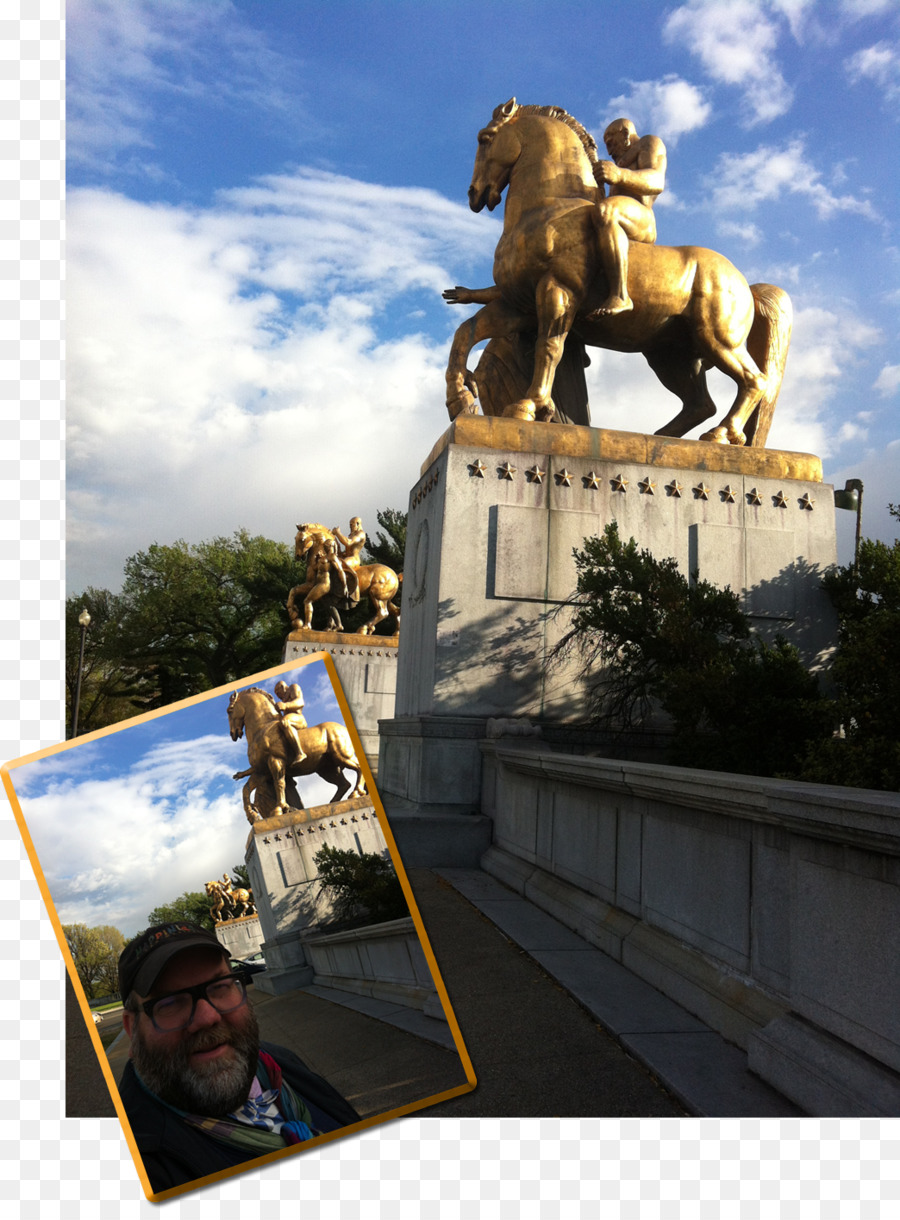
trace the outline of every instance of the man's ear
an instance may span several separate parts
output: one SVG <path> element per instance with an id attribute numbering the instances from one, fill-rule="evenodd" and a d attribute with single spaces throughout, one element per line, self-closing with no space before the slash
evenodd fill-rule
<path id="1" fill-rule="evenodd" d="M 136 1021 L 137 1014 L 127 1009 L 124 1009 L 122 1020 L 123 1027 L 130 1041 L 131 1040 Z"/>

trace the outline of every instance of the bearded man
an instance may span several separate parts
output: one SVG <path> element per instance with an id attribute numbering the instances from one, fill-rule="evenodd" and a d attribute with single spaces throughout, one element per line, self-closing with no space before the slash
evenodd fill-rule
<path id="1" fill-rule="evenodd" d="M 358 1114 L 338 1092 L 286 1048 L 260 1042 L 256 1016 L 247 999 L 245 976 L 231 969 L 229 956 L 213 933 L 184 921 L 148 928 L 127 945 L 119 960 L 120 993 L 124 1002 L 123 1023 L 132 1052 L 120 1084 L 120 1095 L 154 1195 L 360 1120 Z"/>

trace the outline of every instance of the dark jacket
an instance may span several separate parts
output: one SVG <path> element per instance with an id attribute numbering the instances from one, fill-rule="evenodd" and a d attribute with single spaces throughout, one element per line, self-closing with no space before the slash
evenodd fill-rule
<path id="1" fill-rule="evenodd" d="M 130 1060 L 124 1070 L 119 1088 L 121 1098 L 152 1189 L 155 1194 L 240 1164 L 261 1154 L 225 1145 L 205 1132 L 182 1121 L 179 1116 L 141 1086 Z M 314 1073 L 291 1050 L 262 1041 L 260 1048 L 268 1053 L 280 1066 L 285 1080 L 306 1102 L 313 1116 L 313 1125 L 322 1131 L 335 1130 L 359 1121 L 360 1117 L 350 1104 L 323 1078 Z"/>

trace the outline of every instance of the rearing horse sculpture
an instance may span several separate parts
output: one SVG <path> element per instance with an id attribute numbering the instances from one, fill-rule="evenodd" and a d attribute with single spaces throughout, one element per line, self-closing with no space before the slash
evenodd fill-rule
<path id="1" fill-rule="evenodd" d="M 286 781 L 293 777 L 316 774 L 337 786 L 331 803 L 345 799 L 347 792 L 352 797 L 364 795 L 367 786 L 347 728 L 338 722 L 327 722 L 298 731 L 305 757 L 297 764 L 296 755 L 286 736 L 273 697 L 262 688 L 249 688 L 232 694 L 227 711 L 232 741 L 238 741 L 246 731 L 249 768 L 234 775 L 234 779 L 248 779 L 242 792 L 245 813 L 251 825 L 263 817 L 251 798 L 269 776 L 274 786 L 274 807 L 264 816 L 278 816 L 287 812 Z M 344 768 L 355 772 L 355 786 L 343 775 Z"/>
<path id="2" fill-rule="evenodd" d="M 483 289 L 452 288 L 443 294 L 448 302 L 484 306 L 455 332 L 447 373 L 447 404 L 451 419 L 462 413 L 475 413 L 475 380 L 465 364 L 472 347 L 488 338 L 506 344 L 536 330 L 532 379 L 518 399 L 492 405 L 493 411 L 522 420 L 552 420 L 555 412 L 551 388 L 569 333 L 586 345 L 642 353 L 662 383 L 682 400 L 682 410 L 657 433 L 679 437 L 717 413 L 706 386 L 705 371 L 714 366 L 737 383 L 737 397 L 722 423 L 702 436 L 703 441 L 764 446 L 787 359 L 792 320 L 790 300 L 780 288 L 763 284 L 751 286 L 728 260 L 713 251 L 692 246 L 668 247 L 632 242 L 629 248 L 628 285 L 633 310 L 612 316 L 592 315 L 608 295 L 599 257 L 593 215 L 599 194 L 591 166 L 598 153 L 593 139 L 581 125 L 558 107 L 518 106 L 514 98 L 495 109 L 491 123 L 480 132 L 469 201 L 474 212 L 496 208 L 507 188 L 503 234 L 494 253 L 494 287 Z"/>
<path id="3" fill-rule="evenodd" d="M 319 601 L 328 611 L 328 626 L 340 631 L 344 629 L 336 606 L 340 596 L 332 587 L 332 577 L 324 549 L 327 542 L 338 546 L 334 533 L 319 523 L 303 523 L 298 525 L 295 540 L 295 559 L 300 560 L 307 556 L 307 579 L 305 583 L 294 587 L 289 594 L 287 608 L 293 629 L 311 629 L 314 605 Z M 359 634 L 373 634 L 377 624 L 389 615 L 393 621 L 395 634 L 399 632 L 400 609 L 393 601 L 403 577 L 385 564 L 373 563 L 356 567 L 359 597 L 367 596 L 374 614 L 359 630 Z"/>

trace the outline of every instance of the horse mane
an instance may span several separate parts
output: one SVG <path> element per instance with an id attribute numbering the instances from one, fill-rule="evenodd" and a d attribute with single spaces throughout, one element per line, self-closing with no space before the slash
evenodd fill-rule
<path id="1" fill-rule="evenodd" d="M 600 160 L 600 154 L 595 140 L 582 124 L 562 108 L 554 106 L 541 106 L 528 104 L 519 106 L 514 112 L 510 119 L 523 115 L 536 115 L 561 121 L 571 129 L 579 139 L 592 166 Z"/>
<path id="2" fill-rule="evenodd" d="M 271 704 L 274 710 L 277 712 L 275 705 L 277 701 L 271 693 L 260 687 L 253 687 L 251 688 L 247 688 L 240 693 L 246 694 L 257 693 L 263 694 Z"/>

